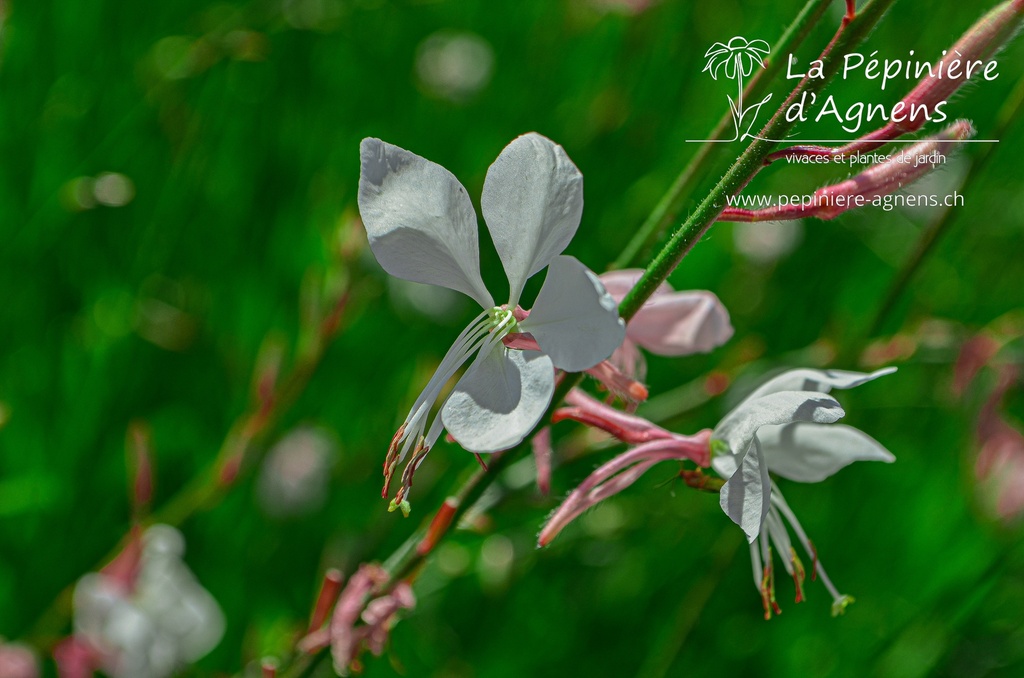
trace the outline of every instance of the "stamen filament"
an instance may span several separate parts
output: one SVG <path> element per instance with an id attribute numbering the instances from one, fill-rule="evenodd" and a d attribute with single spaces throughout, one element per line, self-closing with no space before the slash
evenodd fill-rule
<path id="1" fill-rule="evenodd" d="M 827 590 L 833 598 L 833 615 L 840 614 L 845 607 L 853 601 L 852 597 L 839 593 L 838 589 L 833 585 L 817 555 L 816 550 L 800 524 L 796 516 L 785 501 L 778 489 L 773 482 L 771 496 L 771 501 L 788 521 L 808 555 L 814 559 L 815 566 L 814 570 L 820 577 Z"/>
<path id="2" fill-rule="evenodd" d="M 408 514 L 408 502 L 404 499 L 412 485 L 413 475 L 443 431 L 443 422 L 439 412 L 435 414 L 427 430 L 427 417 L 447 383 L 472 355 L 477 354 L 477 360 L 484 359 L 517 324 L 513 311 L 496 307 L 483 312 L 473 319 L 459 335 L 416 400 L 405 421 L 393 438 L 384 466 L 385 483 L 382 495 L 387 497 L 391 479 L 398 464 L 404 460 L 411 450 L 414 456 L 407 464 L 402 475 L 402 485 L 391 504 L 391 510 L 399 508 Z"/>

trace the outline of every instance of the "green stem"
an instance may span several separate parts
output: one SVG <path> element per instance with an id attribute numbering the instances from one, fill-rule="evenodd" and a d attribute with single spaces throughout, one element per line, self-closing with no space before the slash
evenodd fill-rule
<path id="1" fill-rule="evenodd" d="M 726 198 L 739 192 L 757 173 L 764 165 L 765 159 L 777 143 L 769 139 L 783 139 L 796 123 L 786 119 L 785 113 L 789 106 L 805 93 L 813 94 L 821 91 L 838 71 L 841 59 L 834 57 L 861 43 L 896 0 L 870 0 L 852 20 L 846 19 L 822 55 L 824 77 L 812 79 L 806 76 L 789 95 L 756 139 L 748 147 L 707 196 L 673 235 L 647 268 L 641 278 L 620 304 L 620 314 L 627 321 L 637 312 L 658 286 L 663 282 L 710 227 L 726 205 Z"/>
<path id="2" fill-rule="evenodd" d="M 609 269 L 626 268 L 634 262 L 642 250 L 660 235 L 680 206 L 684 195 L 688 193 L 695 179 L 703 175 L 709 161 L 716 151 L 721 150 L 721 144 L 709 142 L 701 145 L 696 153 L 675 180 L 614 262 Z M 765 58 L 765 67 L 757 72 L 744 89 L 741 98 L 750 99 L 763 96 L 769 84 L 781 70 L 784 63 L 783 55 L 788 55 L 797 50 L 821 18 L 833 0 L 808 0 L 772 48 L 772 52 L 777 58 Z M 725 114 L 709 135 L 710 140 L 720 140 L 728 129 L 732 119 L 731 114 Z"/>

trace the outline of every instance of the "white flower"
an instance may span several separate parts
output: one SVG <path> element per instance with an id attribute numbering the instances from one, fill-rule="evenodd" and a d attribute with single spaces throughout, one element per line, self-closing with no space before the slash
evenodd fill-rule
<path id="1" fill-rule="evenodd" d="M 588 369 L 608 357 L 621 343 L 626 333 L 615 303 L 595 275 L 574 258 L 560 255 L 578 228 L 583 206 L 582 176 L 561 147 L 534 132 L 517 138 L 503 150 L 486 174 L 481 200 L 482 213 L 509 281 L 508 304 L 497 306 L 480 277 L 477 217 L 465 188 L 445 169 L 410 152 L 376 139 L 362 140 L 359 208 L 373 254 L 384 269 L 395 277 L 454 289 L 476 300 L 483 309 L 457 338 L 393 439 L 385 465 L 386 479 L 411 450 L 414 455 L 403 475 L 403 486 L 394 503 L 401 505 L 414 471 L 444 429 L 467 450 L 480 453 L 504 450 L 521 442 L 546 411 L 554 390 L 554 368 L 574 372 Z M 547 267 L 549 271 L 529 315 L 517 308 L 527 279 Z M 476 357 L 428 428 L 428 416 L 448 381 L 476 353 Z M 509 349 L 501 341 L 511 332 L 530 333 L 542 351 Z"/>
<path id="2" fill-rule="evenodd" d="M 789 524 L 813 562 L 812 573 L 818 574 L 833 597 L 833 614 L 839 614 L 853 599 L 838 592 L 818 561 L 816 551 L 776 485 L 770 479 L 769 472 L 797 482 L 820 482 L 854 461 L 894 461 L 893 455 L 874 439 L 857 429 L 834 423 L 846 414 L 837 401 L 827 394 L 832 388 L 849 389 L 893 372 L 896 368 L 885 368 L 869 374 L 836 370 L 797 369 L 786 372 L 763 384 L 731 411 L 714 429 L 712 443 L 712 467 L 727 481 L 721 490 L 720 503 L 725 513 L 744 530 L 750 543 L 755 581 L 764 599 L 766 619 L 776 610 L 771 546 L 781 553 L 785 568 L 797 584 L 797 601 L 802 599 L 803 566 L 791 544 L 785 522 Z"/>
<path id="3" fill-rule="evenodd" d="M 80 579 L 74 590 L 75 631 L 100 657 L 104 671 L 116 678 L 161 678 L 169 676 L 208 653 L 219 642 L 224 630 L 223 614 L 213 597 L 202 587 L 181 559 L 184 551 L 184 539 L 176 529 L 165 525 L 154 525 L 144 535 L 137 576 L 130 583 L 104 573 L 90 573 Z"/>
<path id="4" fill-rule="evenodd" d="M 263 509 L 271 516 L 279 519 L 305 515 L 320 509 L 326 501 L 329 489 L 330 469 L 336 455 L 335 444 L 325 430 L 310 426 L 300 426 L 281 438 L 268 453 L 262 465 L 256 488 L 258 498 Z"/>

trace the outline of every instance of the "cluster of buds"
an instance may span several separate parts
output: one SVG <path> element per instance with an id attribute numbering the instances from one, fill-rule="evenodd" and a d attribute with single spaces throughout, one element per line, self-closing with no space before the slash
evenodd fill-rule
<path id="1" fill-rule="evenodd" d="M 929 119 L 925 112 L 935 109 L 952 96 L 983 69 L 974 67 L 992 57 L 1010 41 L 1024 21 L 1024 0 L 1007 0 L 986 14 L 953 45 L 906 96 L 893 107 L 893 114 L 887 124 L 843 146 L 793 145 L 770 154 L 766 161 L 820 158 L 826 161 L 874 157 L 865 155 L 904 135 L 919 131 Z M 790 220 L 808 217 L 831 219 L 850 209 L 880 203 L 877 199 L 894 193 L 936 169 L 965 141 L 974 136 L 975 130 L 969 121 L 957 120 L 937 134 L 921 140 L 899 153 L 887 155 L 850 179 L 822 188 L 800 200 L 761 209 L 727 207 L 719 217 L 719 221 L 748 222 Z"/>
<path id="2" fill-rule="evenodd" d="M 371 563 L 361 565 L 342 588 L 343 577 L 339 571 L 331 569 L 327 572 L 311 618 L 309 630 L 298 644 L 300 652 L 313 654 L 329 646 L 336 671 L 342 677 L 361 670 L 360 657 L 364 651 L 369 651 L 375 656 L 380 656 L 384 651 L 391 629 L 397 622 L 401 613 L 415 608 L 416 599 L 408 582 L 402 581 L 386 592 L 380 590 L 389 582 L 389 575 L 381 566 Z"/>

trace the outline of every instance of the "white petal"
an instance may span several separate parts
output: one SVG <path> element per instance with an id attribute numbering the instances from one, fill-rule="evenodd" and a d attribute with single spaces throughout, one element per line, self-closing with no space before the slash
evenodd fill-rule
<path id="1" fill-rule="evenodd" d="M 481 205 L 484 218 L 504 267 L 510 283 L 509 307 L 518 303 L 526 280 L 544 267 L 568 245 L 578 227 L 583 207 L 583 177 L 561 146 L 533 132 L 517 138 L 506 147 L 488 170 L 482 192 Z"/>
<path id="2" fill-rule="evenodd" d="M 797 421 L 809 421 L 825 424 L 833 423 L 844 416 L 845 412 L 835 399 L 819 392 L 799 391 L 783 391 L 745 402 L 728 414 L 714 429 L 713 438 L 725 442 L 730 450 L 731 455 L 715 455 L 713 465 L 716 471 L 725 477 L 729 477 L 742 459 L 759 429 L 764 426 L 785 424 Z"/>
<path id="3" fill-rule="evenodd" d="M 485 354 L 481 353 L 459 381 L 442 409 L 443 422 L 449 433 L 467 450 L 479 453 L 499 451 L 510 448 L 521 442 L 539 421 L 550 403 L 554 388 L 554 369 L 550 358 L 539 352 L 508 349 L 500 345 Z"/>
<path id="4" fill-rule="evenodd" d="M 635 285 L 644 273 L 644 269 L 622 269 L 606 272 L 600 275 L 599 279 L 616 302 L 620 302 Z M 663 281 L 656 289 L 649 299 L 653 299 L 661 295 L 673 293 L 673 288 Z"/>
<path id="5" fill-rule="evenodd" d="M 463 292 L 486 308 L 495 305 L 480 276 L 478 234 L 476 215 L 466 190 L 451 173 L 442 167 L 410 152 L 377 139 L 367 138 L 360 145 L 361 167 L 358 204 L 371 249 L 380 264 L 390 275 L 415 282 L 432 284 Z"/>
<path id="6" fill-rule="evenodd" d="M 752 543 L 758 535 L 770 508 L 770 497 L 771 487 L 767 467 L 764 462 L 756 439 L 754 439 L 752 447 L 744 456 L 740 472 L 734 474 L 720 490 L 720 504 L 723 510 L 746 534 L 748 541 Z"/>
<path id="7" fill-rule="evenodd" d="M 818 391 L 824 393 L 830 392 L 832 388 L 845 389 L 853 388 L 878 378 L 895 372 L 897 368 L 889 367 L 868 373 L 838 370 L 795 369 L 784 372 L 763 384 L 747 397 L 746 402 L 772 393 L 783 391 Z"/>
<path id="8" fill-rule="evenodd" d="M 896 459 L 888 450 L 868 435 L 853 427 L 838 424 L 830 425 L 799 422 L 781 426 L 764 426 L 757 433 L 769 471 L 798 482 L 818 482 L 830 476 L 847 465 L 856 461 L 880 461 L 890 463 Z"/>
<path id="9" fill-rule="evenodd" d="M 520 324 L 522 331 L 531 333 L 542 350 L 550 356 L 555 367 L 571 372 L 579 372 L 590 368 L 609 357 L 622 344 L 626 334 L 625 324 L 619 316 L 616 302 L 607 292 L 596 275 L 572 256 L 558 256 L 551 263 L 544 283 L 529 317 Z"/>
<path id="10" fill-rule="evenodd" d="M 651 298 L 636 314 L 627 325 L 627 334 L 630 339 L 653 353 L 666 356 L 677 356 L 708 352 L 725 343 L 733 334 L 728 312 L 714 293 L 703 291 L 693 291 L 666 294 Z"/>

